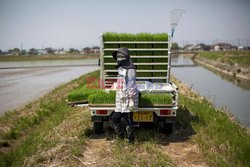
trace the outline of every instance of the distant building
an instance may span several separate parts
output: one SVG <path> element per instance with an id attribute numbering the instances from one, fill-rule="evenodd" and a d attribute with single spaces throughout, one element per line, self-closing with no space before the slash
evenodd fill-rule
<path id="1" fill-rule="evenodd" d="M 83 54 L 87 54 L 94 53 L 93 49 L 89 47 L 86 47 L 82 49 L 81 52 Z"/>
<path id="2" fill-rule="evenodd" d="M 185 51 L 193 51 L 195 48 L 196 47 L 192 44 L 188 44 L 183 47 Z"/>
<path id="3" fill-rule="evenodd" d="M 94 52 L 94 53 L 98 54 L 96 53 L 100 53 L 100 47 L 99 46 L 96 46 L 92 47 L 92 49 Z"/>
<path id="4" fill-rule="evenodd" d="M 244 50 L 244 47 L 242 46 L 238 46 L 238 50 Z"/>
<path id="5" fill-rule="evenodd" d="M 210 46 L 203 43 L 199 43 L 201 44 L 197 44 L 194 48 L 195 51 L 209 51 L 211 47 Z"/>
<path id="6" fill-rule="evenodd" d="M 47 50 L 43 49 L 36 49 L 38 55 L 43 55 L 48 53 Z"/>
<path id="7" fill-rule="evenodd" d="M 237 47 L 232 45 L 228 43 L 221 43 L 223 42 L 219 43 L 213 45 L 214 49 L 214 51 L 226 51 L 237 50 Z"/>
<path id="8" fill-rule="evenodd" d="M 91 48 L 90 47 L 86 47 L 81 50 L 80 53 L 83 54 L 92 54 L 90 53 L 95 54 L 101 53 L 100 52 L 100 47 L 99 46 L 95 46 Z"/>
<path id="9" fill-rule="evenodd" d="M 66 49 L 65 51 L 64 48 L 60 49 L 55 50 L 55 52 L 53 53 L 58 54 L 62 55 L 67 53 Z"/>

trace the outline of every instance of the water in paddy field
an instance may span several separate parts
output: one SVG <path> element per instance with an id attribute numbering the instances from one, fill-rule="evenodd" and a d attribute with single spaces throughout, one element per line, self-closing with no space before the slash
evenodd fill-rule
<path id="1" fill-rule="evenodd" d="M 208 99 L 218 108 L 222 107 L 226 107 L 228 111 L 234 115 L 239 121 L 242 125 L 249 128 L 250 126 L 250 84 L 243 85 L 231 79 L 231 80 L 221 76 L 216 73 L 209 70 L 201 66 L 193 66 L 191 67 L 173 67 L 171 73 L 178 79 L 186 83 L 190 86 L 197 92 Z M 192 65 L 195 63 L 191 59 L 180 55 L 172 56 L 172 65 Z"/>
<path id="2" fill-rule="evenodd" d="M 90 65 L 97 65 L 98 63 L 98 59 L 84 59 L 76 60 L 72 59 L 74 60 L 43 60 L 25 61 L 16 61 L 4 62 L 0 62 L 0 69 L 9 68 L 18 68 L 33 67 L 56 66 L 65 66 Z"/>
<path id="3" fill-rule="evenodd" d="M 37 67 L 31 65 L 34 61 L 18 62 L 0 62 L 0 115 L 4 114 L 6 111 L 15 109 L 26 104 L 30 101 L 37 99 L 60 85 L 70 81 L 81 76 L 85 74 L 99 69 L 99 67 L 97 66 L 97 60 L 89 60 L 56 60 L 52 62 L 50 61 L 36 61 Z M 90 62 L 96 64 L 96 65 L 90 66 Z M 21 67 L 33 67 L 31 68 L 19 68 Z M 85 63 L 89 66 L 84 66 Z M 61 67 L 55 67 L 59 65 Z M 80 66 L 74 66 L 78 64 Z"/>

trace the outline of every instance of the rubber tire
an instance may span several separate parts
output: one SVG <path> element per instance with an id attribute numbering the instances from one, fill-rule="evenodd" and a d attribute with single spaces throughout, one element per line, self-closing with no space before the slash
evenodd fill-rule
<path id="1" fill-rule="evenodd" d="M 99 134 L 103 133 L 103 122 L 94 122 L 94 125 L 93 126 L 95 134 Z"/>
<path id="2" fill-rule="evenodd" d="M 175 128 L 175 124 L 173 123 L 164 123 L 164 127 L 162 128 L 164 128 L 164 132 L 168 134 L 172 134 L 174 132 Z"/>

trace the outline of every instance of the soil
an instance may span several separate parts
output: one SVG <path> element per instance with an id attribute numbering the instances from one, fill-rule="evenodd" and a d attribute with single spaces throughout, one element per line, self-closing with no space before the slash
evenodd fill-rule
<path id="1" fill-rule="evenodd" d="M 201 153 L 197 145 L 189 141 L 185 141 L 187 142 L 173 143 L 171 143 L 167 146 L 162 146 L 162 151 L 169 156 L 176 165 L 176 166 L 181 167 L 207 167 L 208 165 L 203 161 Z"/>
<path id="2" fill-rule="evenodd" d="M 222 63 L 217 61 L 211 60 L 201 57 L 195 57 L 194 60 L 197 63 L 204 66 L 222 73 L 229 76 L 248 82 L 250 82 L 250 69 L 249 67 L 245 67 L 233 66 L 226 63 Z"/>
<path id="3" fill-rule="evenodd" d="M 111 144 L 112 142 L 107 140 L 104 138 L 99 138 L 95 139 L 90 139 L 87 144 L 86 149 L 83 154 L 84 155 L 81 161 L 83 165 L 87 166 L 96 167 L 101 167 L 106 166 L 104 167 L 111 166 L 109 167 L 113 166 L 112 164 L 113 160 L 112 160 L 110 155 L 111 155 L 112 144 Z"/>

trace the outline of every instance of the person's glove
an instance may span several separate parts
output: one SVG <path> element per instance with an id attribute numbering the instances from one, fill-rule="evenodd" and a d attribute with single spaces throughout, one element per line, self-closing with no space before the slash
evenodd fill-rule
<path id="1" fill-rule="evenodd" d="M 134 103 L 134 99 L 129 99 L 129 111 L 132 112 L 135 108 Z"/>

